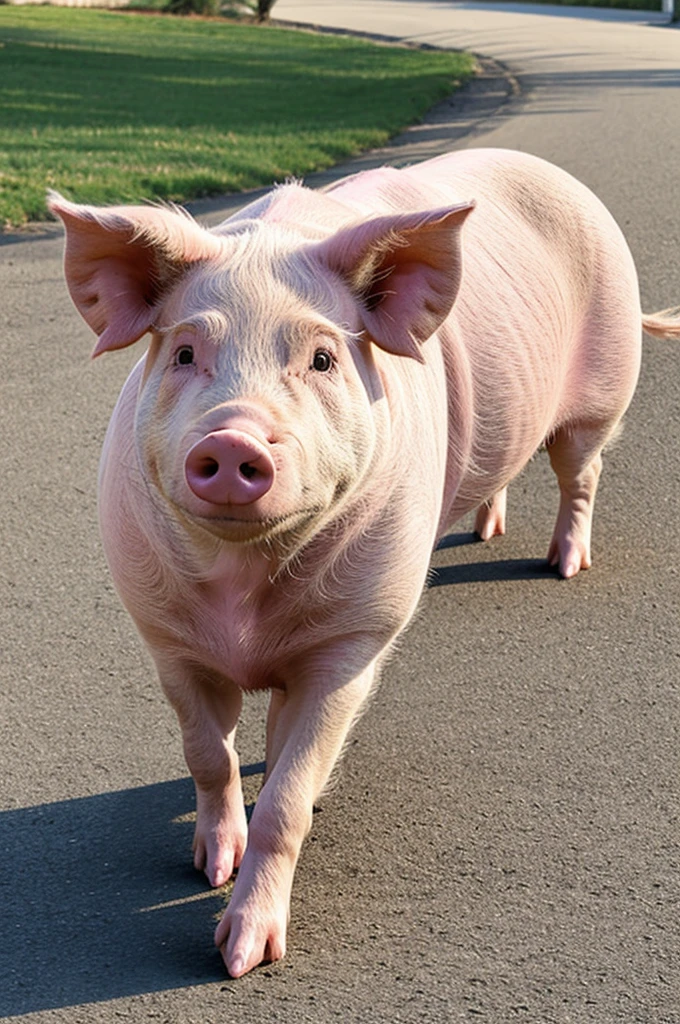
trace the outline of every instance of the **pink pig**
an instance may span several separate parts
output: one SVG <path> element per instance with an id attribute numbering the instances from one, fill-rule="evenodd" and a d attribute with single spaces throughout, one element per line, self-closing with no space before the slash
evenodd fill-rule
<path id="1" fill-rule="evenodd" d="M 193 861 L 219 887 L 238 869 L 232 897 L 215 935 L 232 977 L 284 955 L 292 877 L 313 810 L 392 642 L 408 623 L 419 601 L 434 544 L 458 518 L 477 507 L 475 529 L 484 540 L 505 531 L 505 487 L 545 441 L 562 496 L 547 559 L 567 578 L 590 565 L 591 517 L 603 450 L 631 400 L 639 370 L 641 326 L 657 336 L 680 337 L 680 319 L 667 313 L 641 318 L 635 269 L 625 241 L 610 215 L 589 191 L 561 170 L 531 156 L 491 149 L 458 152 L 405 170 L 381 169 L 346 179 L 319 194 L 294 184 L 278 188 L 209 232 L 180 211 L 140 206 L 95 209 L 52 197 L 51 206 L 67 227 L 65 274 L 74 303 L 99 338 L 94 354 L 128 346 L 150 331 L 152 342 L 124 385 L 106 436 L 100 474 L 100 517 L 105 549 L 118 590 L 153 656 L 165 692 L 177 713 L 198 802 Z M 270 689 L 265 782 L 247 829 L 234 737 L 244 690 Z"/>

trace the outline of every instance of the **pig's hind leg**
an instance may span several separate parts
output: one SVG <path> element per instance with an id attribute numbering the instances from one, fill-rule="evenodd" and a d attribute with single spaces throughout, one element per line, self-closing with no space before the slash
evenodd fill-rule
<path id="1" fill-rule="evenodd" d="M 563 578 L 569 578 L 591 565 L 591 532 L 594 501 L 602 465 L 601 450 L 614 431 L 616 425 L 609 424 L 594 426 L 582 426 L 576 425 L 559 428 L 546 443 L 552 467 L 557 477 L 560 491 L 560 501 L 556 524 L 548 553 L 548 564 L 557 566 Z"/>
<path id="2" fill-rule="evenodd" d="M 242 792 L 238 757 L 234 745 L 236 727 L 241 709 L 242 693 L 234 684 L 209 670 L 191 664 L 165 663 L 157 658 L 157 665 L 163 688 L 178 717 L 182 732 L 185 758 L 195 784 L 197 817 L 193 844 L 194 866 L 204 871 L 211 885 L 216 887 L 226 883 L 242 860 L 247 840 L 247 826 Z"/>
<path id="3" fill-rule="evenodd" d="M 474 526 L 474 531 L 482 541 L 487 541 L 495 536 L 505 535 L 506 526 L 507 488 L 503 488 L 490 499 L 482 504 L 477 510 Z"/>

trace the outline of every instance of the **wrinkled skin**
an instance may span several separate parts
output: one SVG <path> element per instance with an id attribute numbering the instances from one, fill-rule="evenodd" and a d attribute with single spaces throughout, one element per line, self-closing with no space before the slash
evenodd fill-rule
<path id="1" fill-rule="evenodd" d="M 477 507 L 476 530 L 486 540 L 505 531 L 505 487 L 544 441 L 557 477 L 561 503 L 547 558 L 565 578 L 590 565 L 590 527 L 602 454 L 633 394 L 639 368 L 641 319 L 635 270 L 620 231 L 594 196 L 561 171 L 531 157 L 483 149 L 455 154 L 403 171 L 384 169 L 344 180 L 322 194 L 285 185 L 209 233 L 179 212 L 148 207 L 89 208 L 54 197 L 51 205 L 67 226 L 66 277 L 77 308 L 99 337 L 96 353 L 127 346 L 150 331 L 151 345 L 125 383 L 107 435 L 100 469 L 100 516 L 105 549 L 118 590 L 153 655 L 163 687 L 177 714 L 198 800 L 193 862 L 218 887 L 238 869 L 232 897 L 215 935 L 230 975 L 239 977 L 262 961 L 283 957 L 293 872 L 313 811 L 387 651 L 416 609 L 436 539 L 463 514 Z M 247 829 L 234 738 L 244 690 L 270 689 L 265 782 Z M 659 315 L 644 322 L 653 333 L 678 336 L 678 323 Z"/>

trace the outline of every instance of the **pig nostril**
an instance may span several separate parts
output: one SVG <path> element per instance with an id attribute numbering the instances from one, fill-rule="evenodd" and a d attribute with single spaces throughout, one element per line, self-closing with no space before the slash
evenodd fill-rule
<path id="1" fill-rule="evenodd" d="M 258 473 L 258 469 L 254 466 L 245 462 L 239 465 L 239 470 L 240 474 L 245 478 L 249 480 L 253 479 Z"/>
<path id="2" fill-rule="evenodd" d="M 197 468 L 199 476 L 205 479 L 209 479 L 216 475 L 219 469 L 219 463 L 215 460 L 209 457 L 202 460 L 201 464 Z"/>

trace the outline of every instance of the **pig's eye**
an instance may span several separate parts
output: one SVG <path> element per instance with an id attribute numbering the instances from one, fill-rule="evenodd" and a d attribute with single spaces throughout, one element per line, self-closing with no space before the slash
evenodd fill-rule
<path id="1" fill-rule="evenodd" d="M 194 350 L 192 346 L 188 345 L 184 345 L 177 349 L 174 358 L 174 363 L 178 366 L 187 366 L 194 363 Z"/>
<path id="2" fill-rule="evenodd" d="M 332 355 L 327 349 L 320 348 L 315 351 L 312 363 L 312 369 L 318 372 L 323 373 L 329 372 L 332 369 L 334 361 Z"/>

